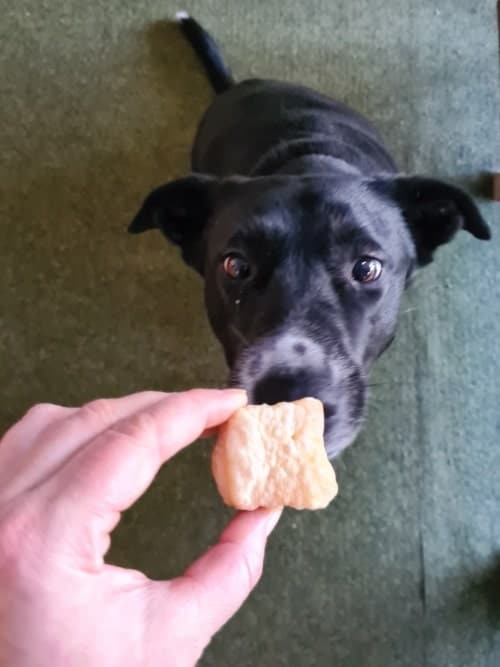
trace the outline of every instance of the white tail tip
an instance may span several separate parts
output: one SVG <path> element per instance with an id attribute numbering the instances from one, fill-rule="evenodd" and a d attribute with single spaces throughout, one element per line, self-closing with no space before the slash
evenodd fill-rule
<path id="1" fill-rule="evenodd" d="M 178 21 L 182 21 L 190 18 L 190 16 L 187 11 L 185 11 L 181 10 L 181 11 L 176 12 L 176 20 Z"/>

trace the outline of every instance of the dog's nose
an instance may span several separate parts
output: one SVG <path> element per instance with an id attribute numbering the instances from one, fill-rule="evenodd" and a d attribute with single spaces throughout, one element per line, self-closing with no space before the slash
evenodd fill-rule
<path id="1" fill-rule="evenodd" d="M 256 385 L 254 391 L 254 399 L 257 404 L 266 403 L 272 405 L 284 401 L 293 401 L 304 397 L 314 395 L 310 393 L 311 381 L 308 375 L 305 371 L 296 371 L 294 372 L 272 372 L 263 377 Z"/>

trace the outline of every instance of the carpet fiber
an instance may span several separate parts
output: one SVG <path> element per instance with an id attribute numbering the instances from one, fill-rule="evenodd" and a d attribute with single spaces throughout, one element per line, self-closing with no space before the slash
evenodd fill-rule
<path id="1" fill-rule="evenodd" d="M 124 230 L 146 192 L 153 186 L 185 172 L 196 122 L 212 95 L 202 71 L 175 26 L 164 21 L 179 8 L 170 0 L 88 0 L 21 0 L 16 3 L 1 0 L 0 210 L 2 225 L 0 300 L 0 363 L 3 391 L 0 426 L 5 427 L 36 400 L 76 404 L 98 396 L 113 396 L 144 388 L 169 389 L 221 384 L 226 376 L 222 356 L 205 321 L 200 282 L 156 234 L 130 238 Z M 416 282 L 405 299 L 397 341 L 375 370 L 369 416 L 363 434 L 337 465 L 341 495 L 327 511 L 314 514 L 287 512 L 271 540 L 263 580 L 244 608 L 214 640 L 201 663 L 205 666 L 492 667 L 500 665 L 500 357 L 499 206 L 482 200 L 481 206 L 494 231 L 494 241 L 485 245 L 463 233 Z M 304 82 L 346 101 L 373 118 L 403 168 L 470 183 L 481 172 L 498 165 L 498 48 L 494 0 L 458 0 L 286 0 L 198 0 L 184 3 L 218 38 L 237 77 L 260 75 Z M 151 490 L 125 516 L 114 537 L 110 561 L 141 568 L 154 578 L 176 575 L 213 540 L 227 519 L 209 475 L 209 449 L 204 445 L 189 449 L 162 470 Z"/>

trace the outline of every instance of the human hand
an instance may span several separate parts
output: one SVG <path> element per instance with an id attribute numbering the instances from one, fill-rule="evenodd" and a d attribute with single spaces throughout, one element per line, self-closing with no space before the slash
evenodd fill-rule
<path id="1" fill-rule="evenodd" d="M 0 442 L 0 667 L 118 667 L 193 666 L 215 633 L 236 612 L 261 577 L 266 538 L 279 519 L 279 512 L 260 511 L 241 513 L 230 522 L 217 543 L 187 569 L 184 575 L 169 581 L 152 581 L 140 572 L 105 564 L 104 557 L 110 545 L 110 534 L 120 520 L 120 513 L 133 504 L 147 489 L 162 464 L 189 443 L 226 420 L 232 412 L 246 402 L 245 393 L 236 391 L 196 390 L 178 394 L 148 392 L 117 399 L 96 401 L 81 408 L 65 408 L 52 405 L 38 405 L 7 432 Z"/>

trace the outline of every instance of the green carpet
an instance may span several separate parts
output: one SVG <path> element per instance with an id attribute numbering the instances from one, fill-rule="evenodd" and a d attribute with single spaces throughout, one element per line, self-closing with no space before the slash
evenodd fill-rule
<path id="1" fill-rule="evenodd" d="M 95 396 L 118 395 L 142 388 L 172 389 L 221 383 L 226 376 L 221 354 L 205 322 L 200 281 L 155 234 L 132 238 L 124 230 L 145 193 L 154 185 L 185 172 L 195 125 L 211 96 L 204 75 L 175 27 L 160 22 L 180 8 L 171 0 L 1 1 L 0 207 L 2 224 L 0 302 L 1 427 L 5 427 L 36 400 L 76 404 Z M 206 667 L 337 667 L 492 667 L 500 665 L 500 357 L 499 206 L 484 201 L 481 205 L 496 234 L 489 245 L 462 234 L 415 283 L 405 301 L 397 342 L 376 369 L 369 417 L 363 434 L 338 465 L 340 497 L 327 511 L 310 515 L 287 512 L 271 541 L 263 580 L 245 607 L 213 642 L 201 663 Z M 306 82 L 351 103 L 376 121 L 402 167 L 465 181 L 498 164 L 498 48 L 494 0 L 313 0 L 309 1 L 201 0 L 184 3 L 219 39 L 237 77 L 260 75 Z M 176 574 L 213 540 L 227 518 L 210 478 L 206 445 L 189 449 L 163 470 L 152 488 L 126 516 L 117 530 L 110 559 L 160 577 Z"/>

